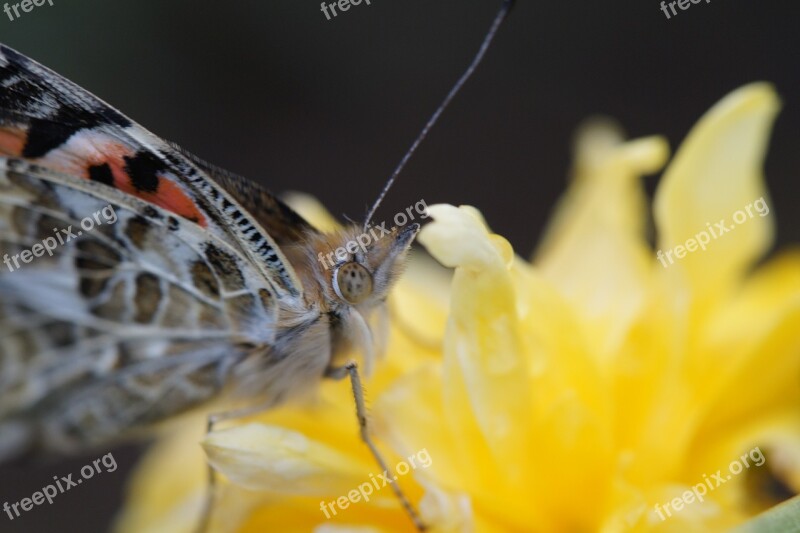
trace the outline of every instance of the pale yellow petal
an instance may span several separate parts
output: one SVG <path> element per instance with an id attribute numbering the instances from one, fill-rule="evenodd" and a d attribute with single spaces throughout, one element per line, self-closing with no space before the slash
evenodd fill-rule
<path id="1" fill-rule="evenodd" d="M 418 241 L 425 246 L 431 255 L 444 265 L 452 268 L 461 267 L 478 270 L 482 270 L 489 265 L 495 269 L 500 269 L 511 261 L 513 254 L 509 244 L 498 236 L 492 237 L 485 225 L 483 218 L 477 210 L 470 206 L 456 207 L 444 204 L 438 204 L 429 207 L 428 211 L 434 222 L 423 227 L 418 237 Z"/>
<path id="2" fill-rule="evenodd" d="M 283 200 L 293 209 L 305 219 L 313 226 L 321 231 L 332 231 L 337 229 L 342 226 L 319 201 L 314 197 L 305 193 L 295 192 L 291 192 L 284 195 Z"/>
<path id="3" fill-rule="evenodd" d="M 116 522 L 114 531 L 118 533 L 137 533 L 143 531 L 158 533 L 177 533 L 193 531 L 200 518 L 207 489 L 204 454 L 199 444 L 203 436 L 204 418 L 190 417 L 175 428 L 174 432 L 160 440 L 148 453 L 141 462 L 127 488 L 126 505 Z"/>
<path id="4" fill-rule="evenodd" d="M 396 340 L 397 335 L 408 338 L 417 345 L 411 351 L 398 350 L 400 357 L 409 358 L 420 348 L 425 348 L 438 355 L 443 341 L 449 306 L 449 289 L 452 271 L 445 268 L 422 251 L 412 250 L 408 265 L 402 277 L 398 280 L 396 289 L 391 293 L 389 301 L 392 323 L 398 330 L 391 340 Z"/>
<path id="5" fill-rule="evenodd" d="M 637 309 L 652 265 L 652 252 L 646 240 L 647 202 L 640 176 L 657 171 L 664 163 L 668 155 L 668 147 L 663 139 L 655 137 L 623 142 L 621 134 L 604 122 L 593 122 L 581 129 L 576 144 L 575 174 L 567 192 L 560 201 L 536 254 L 535 263 L 546 277 L 584 314 L 592 319 L 590 323 L 601 340 L 597 344 L 598 356 L 614 348 Z"/>
<path id="6" fill-rule="evenodd" d="M 420 509 L 422 516 L 435 526 L 437 533 L 470 533 L 475 531 L 475 520 L 472 509 L 470 496 L 466 494 L 452 494 L 432 484 L 426 486 L 426 493 L 420 504 Z"/>
<path id="7" fill-rule="evenodd" d="M 451 452 L 460 460 L 474 464 L 472 483 L 486 477 L 493 469 L 495 479 L 503 478 L 512 486 L 524 486 L 526 466 L 530 459 L 531 402 L 529 380 L 529 360 L 520 342 L 516 300 L 512 273 L 513 251 L 506 240 L 488 232 L 480 215 L 472 208 L 438 205 L 428 208 L 433 220 L 421 232 L 419 240 L 437 260 L 456 269 L 453 279 L 451 313 L 447 328 L 443 382 L 444 424 L 453 435 L 458 435 Z"/>
<path id="8" fill-rule="evenodd" d="M 384 529 L 371 526 L 344 526 L 324 524 L 326 525 L 321 525 L 314 528 L 313 533 L 381 533 L 387 531 Z"/>
<path id="9" fill-rule="evenodd" d="M 346 492 L 363 481 L 363 473 L 369 471 L 369 466 L 324 444 L 310 439 L 304 435 L 284 428 L 259 424 L 249 424 L 210 433 L 203 442 L 203 446 L 213 467 L 239 486 L 254 489 L 294 495 L 306 494 L 319 495 L 337 495 Z"/>
<path id="10" fill-rule="evenodd" d="M 702 301 L 724 294 L 771 245 L 774 231 L 773 215 L 761 216 L 770 204 L 763 176 L 763 161 L 773 121 L 779 109 L 779 100 L 772 87 L 764 83 L 756 83 L 740 88 L 724 98 L 702 117 L 683 142 L 660 182 L 655 197 L 654 212 L 658 235 L 658 248 L 662 251 L 659 261 L 664 264 L 668 274 L 687 286 L 695 299 Z M 761 201 L 767 207 L 760 213 L 755 203 Z M 700 240 L 708 242 L 701 249 Z M 691 238 L 695 245 L 686 244 Z"/>

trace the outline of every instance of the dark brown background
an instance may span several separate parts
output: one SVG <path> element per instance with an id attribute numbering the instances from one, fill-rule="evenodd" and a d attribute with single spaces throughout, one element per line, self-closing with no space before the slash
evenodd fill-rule
<path id="1" fill-rule="evenodd" d="M 404 151 L 474 53 L 500 1 L 483 0 L 371 0 L 327 22 L 316 0 L 224 1 L 198 0 L 54 0 L 54 7 L 44 6 L 12 22 L 0 11 L 0 39 L 91 90 L 145 126 L 210 161 L 264 183 L 277 192 L 290 189 L 312 192 L 336 214 L 361 218 Z M 796 1 L 716 0 L 696 5 L 667 21 L 655 0 L 565 1 L 520 0 L 478 73 L 458 97 L 408 167 L 377 217 L 388 217 L 418 200 L 479 206 L 495 230 L 509 237 L 519 252 L 527 256 L 564 184 L 573 129 L 586 116 L 602 112 L 618 118 L 632 136 L 666 133 L 674 148 L 699 116 L 725 94 L 750 80 L 774 81 L 786 104 L 774 133 L 767 168 L 781 243 L 800 241 L 797 174 L 800 167 L 800 76 Z M 123 483 L 137 455 L 130 448 L 113 451 L 121 469 L 98 477 L 11 522 L 0 513 L 0 531 L 63 532 L 104 531 L 120 503 Z M 67 462 L 37 466 L 20 463 L 0 468 L 0 504 L 26 497 L 58 475 L 74 472 L 98 453 Z"/>

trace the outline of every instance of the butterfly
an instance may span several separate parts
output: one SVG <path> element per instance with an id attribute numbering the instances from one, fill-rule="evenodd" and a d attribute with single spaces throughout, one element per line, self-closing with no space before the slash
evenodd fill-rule
<path id="1" fill-rule="evenodd" d="M 364 354 L 367 368 L 383 342 L 369 325 L 373 316 L 385 316 L 387 294 L 398 276 L 419 224 L 390 230 L 388 234 L 337 258 L 333 268 L 319 261 L 362 236 L 363 228 L 354 223 L 331 233 L 320 232 L 279 199 L 260 186 L 208 164 L 155 135 L 78 86 L 9 47 L 0 44 L 0 256 L 7 268 L 0 269 L 0 459 L 32 448 L 47 452 L 70 452 L 113 442 L 210 401 L 246 404 L 248 411 L 266 409 L 310 389 L 324 376 L 343 378 L 356 367 L 337 365 L 337 357 L 356 349 Z"/>
<path id="2" fill-rule="evenodd" d="M 356 345 L 367 355 L 376 353 L 367 319 L 382 307 L 419 226 L 397 229 L 343 259 L 332 270 L 317 260 L 360 236 L 362 228 L 354 224 L 329 234 L 322 233 L 262 187 L 207 164 L 154 135 L 76 85 L 7 46 L 0 46 L 0 253 L 19 268 L 0 269 L 0 436 L 0 457 L 28 444 L 55 452 L 96 445 L 223 395 L 250 399 L 267 408 L 306 389 L 324 375 L 339 354 Z M 19 253 L 67 228 L 77 228 L 84 217 L 111 207 L 117 219 L 76 236 L 75 232 L 53 251 L 23 265 Z"/>
<path id="3" fill-rule="evenodd" d="M 341 360 L 350 352 L 361 352 L 367 369 L 382 349 L 388 296 L 419 228 L 417 223 L 392 230 L 358 249 L 346 246 L 365 234 L 375 209 L 414 150 L 452 98 L 477 66 L 513 1 L 505 0 L 476 57 L 421 133 L 381 193 L 363 226 L 351 223 L 334 232 L 322 233 L 265 188 L 207 163 L 150 132 L 92 94 L 8 46 L 0 45 L 0 428 L 0 461 L 30 448 L 51 452 L 67 452 L 107 444 L 209 402 L 225 400 L 248 411 L 266 409 L 314 387 L 321 379 L 350 377 L 363 437 L 382 467 L 386 467 L 367 435 L 364 400 L 356 364 Z M 420 530 L 424 528 L 396 484 L 391 485 Z M 336 257 L 332 269 L 318 257 Z"/>

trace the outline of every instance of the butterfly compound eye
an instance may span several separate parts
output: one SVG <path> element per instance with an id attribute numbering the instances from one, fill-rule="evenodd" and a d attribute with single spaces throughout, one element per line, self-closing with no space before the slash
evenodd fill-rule
<path id="1" fill-rule="evenodd" d="M 372 276 L 368 270 L 360 264 L 355 262 L 349 262 L 343 264 L 336 269 L 333 278 L 333 287 L 336 294 L 345 301 L 351 304 L 357 304 L 363 301 L 372 293 L 373 287 L 373 281 Z"/>

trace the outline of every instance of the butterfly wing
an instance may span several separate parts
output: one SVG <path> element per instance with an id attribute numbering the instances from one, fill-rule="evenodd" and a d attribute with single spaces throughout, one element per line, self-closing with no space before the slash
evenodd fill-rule
<path id="1" fill-rule="evenodd" d="M 310 237 L 319 236 L 320 232 L 281 200 L 256 183 L 206 162 L 187 152 L 183 151 L 179 147 L 175 147 L 215 182 L 221 186 L 247 211 L 252 214 L 273 240 L 281 247 L 299 244 L 308 241 Z"/>
<path id="2" fill-rule="evenodd" d="M 130 426 L 155 421 L 166 412 L 178 412 L 213 396 L 223 386 L 226 368 L 254 346 L 268 346 L 275 341 L 277 303 L 267 286 L 260 286 L 258 272 L 235 248 L 196 226 L 120 191 L 13 159 L 0 159 L 0 256 L 8 260 L 0 275 L 3 315 L 0 325 L 0 417 L 39 415 L 53 433 L 48 440 L 53 443 L 72 437 L 78 440 L 100 440 Z M 53 256 L 40 249 L 41 257 L 25 262 L 24 250 L 32 250 L 37 243 L 51 244 Z M 85 220 L 105 221 L 87 232 L 79 229 Z M 92 219 L 92 215 L 114 213 L 114 217 Z"/>
<path id="3" fill-rule="evenodd" d="M 213 180 L 199 162 L 147 131 L 79 87 L 11 49 L 0 45 L 0 258 L 9 260 L 0 266 L 0 456 L 35 439 L 55 449 L 103 441 L 133 427 L 160 420 L 218 395 L 232 366 L 255 351 L 268 352 L 276 337 L 278 308 L 303 310 L 301 285 L 277 245 L 264 228 L 295 222 L 298 227 L 278 233 L 280 240 L 296 242 L 311 227 L 268 193 L 218 170 Z M 24 252 L 46 241 L 65 241 L 32 261 L 25 261 Z M 81 222 L 95 215 L 92 231 L 81 231 Z M 267 206 L 258 219 L 246 210 Z"/>
<path id="4" fill-rule="evenodd" d="M 57 171 L 101 183 L 161 207 L 200 226 L 221 239 L 235 244 L 243 255 L 252 261 L 278 297 L 300 301 L 303 287 L 280 249 L 252 214 L 241 207 L 232 196 L 174 147 L 151 133 L 86 91 L 43 66 L 4 45 L 0 45 L 0 155 L 23 158 Z"/>

